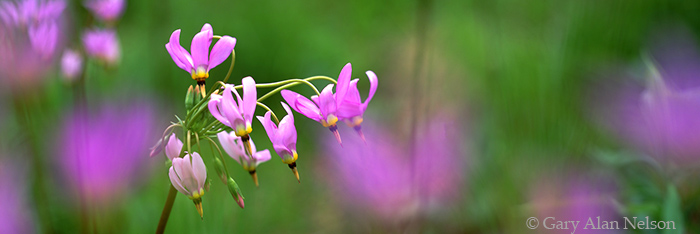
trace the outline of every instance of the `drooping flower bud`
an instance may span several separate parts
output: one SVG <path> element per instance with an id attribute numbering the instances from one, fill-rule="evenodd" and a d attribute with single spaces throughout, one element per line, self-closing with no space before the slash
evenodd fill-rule
<path id="1" fill-rule="evenodd" d="M 242 194 L 241 193 L 240 189 L 237 184 L 233 179 L 229 177 L 227 185 L 230 193 L 231 193 L 234 199 L 241 208 L 244 208 L 244 198 Z"/>

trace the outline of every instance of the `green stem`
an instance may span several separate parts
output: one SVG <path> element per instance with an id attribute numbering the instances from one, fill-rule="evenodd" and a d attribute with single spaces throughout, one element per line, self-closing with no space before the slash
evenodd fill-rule
<path id="1" fill-rule="evenodd" d="M 276 123 L 279 125 L 279 120 L 277 116 L 275 114 L 269 107 L 264 104 L 260 102 L 257 102 L 257 105 L 260 106 L 270 112 Z"/>
<path id="2" fill-rule="evenodd" d="M 275 89 L 267 93 L 258 99 L 258 102 L 261 102 L 266 99 L 273 95 L 282 90 L 296 85 L 302 83 L 304 83 L 311 86 L 317 94 L 317 95 L 321 96 L 320 95 L 319 91 L 308 81 L 323 79 L 321 80 L 326 80 L 330 81 L 335 84 L 338 82 L 329 77 L 325 76 L 314 76 L 309 78 L 301 79 L 292 79 L 280 82 L 272 83 L 270 84 L 277 84 L 275 83 L 286 84 Z"/>
<path id="3" fill-rule="evenodd" d="M 162 212 L 158 225 L 156 232 L 158 234 L 163 234 L 170 214 L 177 194 L 177 190 L 171 185 L 168 194 L 165 205 Z"/>

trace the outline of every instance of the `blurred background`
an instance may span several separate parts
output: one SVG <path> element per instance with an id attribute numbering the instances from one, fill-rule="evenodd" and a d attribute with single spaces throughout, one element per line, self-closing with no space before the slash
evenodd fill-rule
<path id="1" fill-rule="evenodd" d="M 147 156 L 166 126 L 185 115 L 184 99 L 187 88 L 196 83 L 174 63 L 164 47 L 173 31 L 182 28 L 181 43 L 188 51 L 191 39 L 206 22 L 213 26 L 214 34 L 237 37 L 235 65 L 229 83 L 240 84 L 241 77 L 252 76 L 259 83 L 322 75 L 336 78 L 344 64 L 351 62 L 363 101 L 370 87 L 364 71 L 375 71 L 380 85 L 365 114 L 363 128 L 368 143 L 363 143 L 350 127 L 338 125 L 345 144 L 340 148 L 332 134 L 319 124 L 295 112 L 298 141 L 300 184 L 275 154 L 256 169 L 261 186 L 257 189 L 247 172 L 227 157 L 226 163 L 245 196 L 245 209 L 239 208 L 224 185 L 216 181 L 210 146 L 199 150 L 207 166 L 211 188 L 203 197 L 204 216 L 201 220 L 190 200 L 178 193 L 165 232 L 188 233 L 569 233 L 573 230 L 549 230 L 542 221 L 547 217 L 581 221 L 578 233 L 700 233 L 700 50 L 700 1 L 574 1 L 512 1 L 430 1 L 217 1 L 105 1 L 11 1 L 1 1 L 0 20 L 0 189 L 1 199 L 0 233 L 150 233 L 156 229 L 170 186 L 166 156 Z M 648 217 L 654 221 L 673 221 L 676 229 L 581 230 L 590 217 L 624 224 L 624 217 Z M 259 122 L 254 120 L 252 137 L 260 149 L 273 149 Z M 224 78 L 231 58 L 211 71 L 208 85 Z M 281 117 L 280 94 L 264 101 Z M 298 86 L 292 89 L 308 97 L 314 93 L 308 87 Z M 538 218 L 541 226 L 532 229 L 526 221 L 530 217 Z M 110 33 L 86 36 L 101 30 L 114 30 Z M 315 85 L 321 90 L 328 82 L 319 80 Z"/>

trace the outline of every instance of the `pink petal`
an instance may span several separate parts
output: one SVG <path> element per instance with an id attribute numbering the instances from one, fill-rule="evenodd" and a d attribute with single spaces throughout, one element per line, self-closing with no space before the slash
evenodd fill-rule
<path id="1" fill-rule="evenodd" d="M 265 150 L 255 153 L 253 157 L 256 159 L 256 166 L 261 163 L 268 161 L 271 159 L 271 155 L 269 151 L 270 150 L 265 149 Z"/>
<path id="2" fill-rule="evenodd" d="M 289 108 L 286 104 L 282 103 L 283 107 L 287 111 L 288 115 L 284 117 L 280 124 L 280 128 L 284 129 L 283 133 L 279 133 L 281 139 L 283 144 L 291 149 L 295 149 L 295 147 L 297 140 L 297 134 L 296 129 L 294 125 L 294 121 L 293 114 Z"/>
<path id="3" fill-rule="evenodd" d="M 333 89 L 333 84 L 328 84 L 322 91 L 320 96 L 319 97 L 319 105 L 321 114 L 325 117 L 329 116 L 331 114 L 335 114 L 337 107 L 335 99 L 333 98 L 332 87 Z"/>
<path id="4" fill-rule="evenodd" d="M 236 39 L 228 36 L 224 36 L 220 39 L 219 39 L 212 49 L 209 59 L 208 70 L 209 70 L 217 66 L 223 62 L 231 55 L 236 43 Z"/>
<path id="5" fill-rule="evenodd" d="M 197 182 L 197 186 L 196 189 L 198 190 L 204 187 L 204 185 L 206 181 L 206 168 L 202 158 L 201 157 L 196 151 L 192 155 L 192 166 L 193 174 Z"/>
<path id="6" fill-rule="evenodd" d="M 182 186 L 187 190 L 193 193 L 197 186 L 197 182 L 194 176 L 192 167 L 191 162 L 191 158 L 188 153 L 184 158 L 175 158 L 173 161 L 173 166 L 175 171 L 179 177 Z"/>
<path id="7" fill-rule="evenodd" d="M 236 161 L 240 161 L 240 157 L 244 155 L 245 153 L 242 144 L 240 144 L 237 140 L 241 139 L 240 138 L 232 134 L 228 133 L 224 131 L 219 133 L 218 132 L 217 136 L 225 152 Z"/>
<path id="8" fill-rule="evenodd" d="M 184 145 L 182 141 L 177 138 L 175 133 L 172 133 L 169 138 L 169 140 L 165 148 L 166 153 L 165 151 L 167 157 L 171 160 L 175 158 L 179 157 L 181 151 Z"/>
<path id="9" fill-rule="evenodd" d="M 358 103 L 362 102 L 361 99 L 357 86 L 359 79 L 355 79 L 350 82 L 348 89 L 348 90 L 344 99 L 344 101 L 349 101 L 353 102 Z"/>
<path id="10" fill-rule="evenodd" d="M 352 118 L 356 116 L 362 116 L 363 114 L 362 104 L 360 103 L 346 101 L 341 104 L 341 105 L 336 112 L 339 119 L 348 119 Z"/>
<path id="11" fill-rule="evenodd" d="M 173 168 L 173 166 L 171 166 L 169 170 L 169 177 L 171 181 L 171 184 L 180 192 L 186 195 L 191 195 L 182 185 L 180 181 L 180 179 L 176 173 Z"/>
<path id="12" fill-rule="evenodd" d="M 249 76 L 242 79 L 243 89 L 244 93 L 242 106 L 244 118 L 247 123 L 252 123 L 252 119 L 254 114 L 257 103 L 257 96 L 256 83 L 252 77 Z"/>
<path id="13" fill-rule="evenodd" d="M 306 98 L 292 91 L 288 90 L 282 90 L 281 93 L 286 102 L 290 105 L 291 108 L 307 117 L 316 121 L 320 121 L 320 111 L 316 105 L 312 102 Z"/>
<path id="14" fill-rule="evenodd" d="M 221 114 L 221 110 L 219 110 L 220 103 L 221 103 L 223 99 L 222 95 L 212 94 L 209 102 L 208 103 L 208 107 L 212 115 L 219 121 L 225 125 L 231 127 L 231 123 Z"/>
<path id="15" fill-rule="evenodd" d="M 205 24 L 201 31 L 195 35 L 192 41 L 190 53 L 191 52 L 194 68 L 196 69 L 201 67 L 208 68 L 208 59 L 209 51 L 211 44 L 213 36 L 213 31 L 210 24 Z"/>
<path id="16" fill-rule="evenodd" d="M 339 77 L 337 81 L 336 96 L 336 104 L 340 104 L 345 97 L 349 83 L 351 79 L 352 71 L 351 63 L 347 63 L 340 72 Z"/>
<path id="17" fill-rule="evenodd" d="M 219 106 L 231 125 L 229 127 L 235 128 L 237 125 L 244 124 L 243 117 L 241 113 L 240 114 L 240 109 L 239 105 L 241 105 L 239 96 L 233 85 L 226 85 L 226 87 L 223 94 L 223 98 L 222 102 Z M 232 93 L 235 93 L 239 102 L 234 101 Z"/>
<path id="18" fill-rule="evenodd" d="M 274 143 L 274 139 L 277 133 L 277 128 L 271 119 L 271 112 L 266 112 L 264 116 L 265 117 L 257 116 L 257 117 L 260 122 L 263 126 L 270 140 Z"/>
<path id="19" fill-rule="evenodd" d="M 181 31 L 182 30 L 178 29 L 171 34 L 170 41 L 166 45 L 166 50 L 170 53 L 171 57 L 178 67 L 188 72 L 192 71 L 193 64 L 192 63 L 192 59 L 190 55 L 180 44 L 179 39 Z"/>
<path id="20" fill-rule="evenodd" d="M 368 104 L 375 94 L 378 87 L 378 79 L 375 73 L 371 71 L 367 71 L 366 73 L 370 82 L 370 90 L 369 94 L 367 98 L 363 104 L 363 108 L 366 108 Z"/>

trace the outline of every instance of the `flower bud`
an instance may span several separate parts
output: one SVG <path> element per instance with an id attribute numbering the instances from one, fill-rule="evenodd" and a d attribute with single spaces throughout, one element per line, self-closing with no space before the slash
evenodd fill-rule
<path id="1" fill-rule="evenodd" d="M 216 169 L 217 174 L 222 181 L 223 183 L 227 183 L 226 180 L 226 175 L 224 172 L 224 167 L 222 162 L 218 157 L 214 157 L 215 171 Z"/>
<path id="2" fill-rule="evenodd" d="M 192 108 L 194 104 L 194 94 L 193 87 L 194 86 L 190 85 L 187 91 L 185 99 L 185 107 L 187 112 L 189 112 Z"/>
<path id="3" fill-rule="evenodd" d="M 244 208 L 244 199 L 241 193 L 240 189 L 237 184 L 233 179 L 229 177 L 228 179 L 228 183 L 227 183 L 229 190 L 232 195 L 234 199 L 241 208 Z"/>

